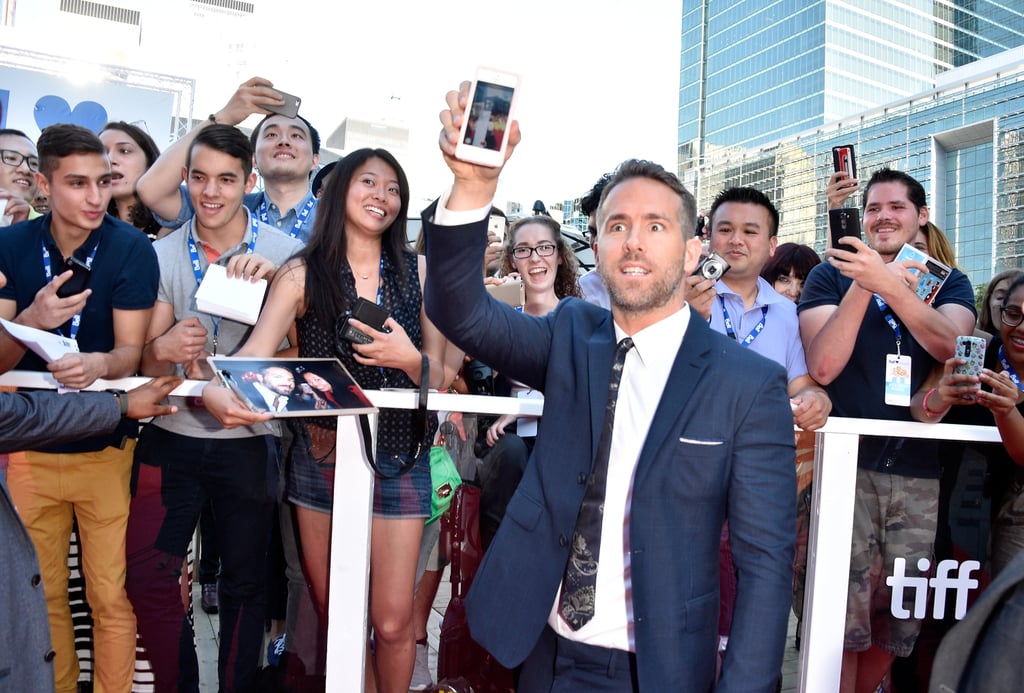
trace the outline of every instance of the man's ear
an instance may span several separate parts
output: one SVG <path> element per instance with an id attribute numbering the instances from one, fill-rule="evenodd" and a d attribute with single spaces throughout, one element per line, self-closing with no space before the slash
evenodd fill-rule
<path id="1" fill-rule="evenodd" d="M 315 172 L 319 166 L 320 158 L 319 154 L 313 154 L 312 161 L 312 166 L 310 172 Z"/>
<path id="2" fill-rule="evenodd" d="M 778 241 L 778 236 L 776 235 L 770 237 L 769 246 L 769 257 L 773 257 L 777 249 Z"/>
<path id="3" fill-rule="evenodd" d="M 183 183 L 184 181 L 187 185 L 188 177 L 188 170 L 186 166 L 184 166 L 183 165 L 181 175 Z"/>
<path id="4" fill-rule="evenodd" d="M 251 171 L 246 181 L 245 190 L 246 195 L 251 192 L 255 185 L 257 180 L 257 175 L 255 171 Z"/>
<path id="5" fill-rule="evenodd" d="M 920 227 L 924 227 L 928 223 L 929 219 L 929 210 L 927 206 L 922 206 L 919 211 L 919 219 L 918 224 Z"/>
<path id="6" fill-rule="evenodd" d="M 37 192 L 48 198 L 50 197 L 50 182 L 42 172 L 35 172 L 34 176 L 35 178 L 37 188 Z"/>
<path id="7" fill-rule="evenodd" d="M 691 274 L 696 268 L 701 256 L 702 246 L 701 239 L 695 236 L 690 236 L 686 242 L 685 249 L 684 271 L 687 276 Z"/>

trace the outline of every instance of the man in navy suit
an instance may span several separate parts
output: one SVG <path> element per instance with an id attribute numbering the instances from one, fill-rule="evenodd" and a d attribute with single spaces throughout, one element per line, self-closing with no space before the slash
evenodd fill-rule
<path id="1" fill-rule="evenodd" d="M 569 298 L 543 319 L 521 314 L 487 297 L 477 269 L 486 244 L 487 216 L 500 171 L 455 160 L 454 151 L 470 85 L 449 94 L 439 144 L 456 180 L 450 192 L 424 213 L 429 268 L 425 297 L 427 314 L 452 341 L 498 370 L 545 393 L 545 408 L 532 458 L 469 593 L 467 608 L 471 635 L 508 667 L 523 663 L 520 691 L 774 691 L 783 653 L 791 588 L 794 533 L 793 423 L 783 369 L 714 332 L 686 304 L 684 277 L 696 267 L 701 243 L 692 237 L 696 202 L 673 174 L 650 162 L 624 161 L 606 188 L 597 214 L 599 269 L 610 296 L 611 311 Z M 633 343 L 622 366 L 608 460 L 593 615 L 584 625 L 570 625 L 560 604 L 563 576 L 601 435 L 616 343 L 629 336 Z M 722 524 L 728 517 L 739 586 L 730 644 L 717 687 L 714 680 L 718 602 L 718 545 Z M 517 124 L 512 123 L 509 153 L 520 138 Z"/>

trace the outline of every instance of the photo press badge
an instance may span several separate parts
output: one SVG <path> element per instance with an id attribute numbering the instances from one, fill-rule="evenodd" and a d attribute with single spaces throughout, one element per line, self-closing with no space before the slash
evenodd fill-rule
<path id="1" fill-rule="evenodd" d="M 911 398 L 911 385 L 910 381 L 911 371 L 911 359 L 908 355 L 892 354 L 887 354 L 886 359 L 885 392 L 885 404 L 893 406 L 900 406 L 909 407 Z"/>

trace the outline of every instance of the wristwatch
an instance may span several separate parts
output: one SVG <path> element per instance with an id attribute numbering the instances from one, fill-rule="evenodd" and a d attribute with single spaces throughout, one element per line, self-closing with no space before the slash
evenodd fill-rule
<path id="1" fill-rule="evenodd" d="M 126 391 L 119 389 L 108 389 L 105 391 L 115 396 L 117 400 L 122 418 L 127 417 L 129 404 Z"/>

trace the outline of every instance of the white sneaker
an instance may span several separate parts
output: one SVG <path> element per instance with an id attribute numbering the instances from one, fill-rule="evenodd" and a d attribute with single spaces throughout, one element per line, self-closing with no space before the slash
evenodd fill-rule
<path id="1" fill-rule="evenodd" d="M 416 643 L 416 655 L 414 669 L 409 688 L 410 691 L 423 691 L 433 686 L 433 679 L 429 669 L 428 658 L 428 650 L 427 645 Z"/>

